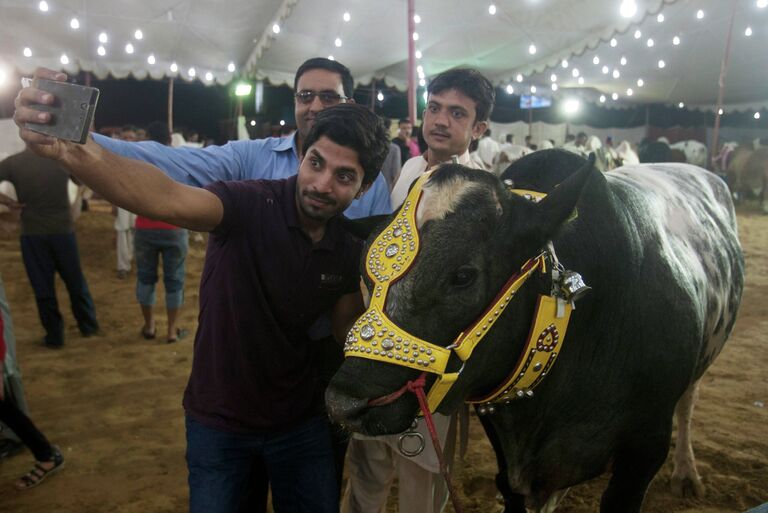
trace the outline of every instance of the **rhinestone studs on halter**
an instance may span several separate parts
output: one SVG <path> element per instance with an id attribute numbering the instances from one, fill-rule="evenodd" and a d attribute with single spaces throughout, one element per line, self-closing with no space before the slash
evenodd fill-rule
<path id="1" fill-rule="evenodd" d="M 360 335 L 362 339 L 366 340 L 370 340 L 371 339 L 375 336 L 375 329 L 369 324 L 365 324 L 367 325 L 362 326 L 360 330 L 361 335 Z"/>

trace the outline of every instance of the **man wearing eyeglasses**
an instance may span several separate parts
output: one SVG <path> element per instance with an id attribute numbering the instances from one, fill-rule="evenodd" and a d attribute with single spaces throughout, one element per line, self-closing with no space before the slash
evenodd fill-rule
<path id="1" fill-rule="evenodd" d="M 301 156 L 300 150 L 318 112 L 330 106 L 352 102 L 354 83 L 349 69 L 341 63 L 324 58 L 311 58 L 303 63 L 297 70 L 294 83 L 295 97 L 295 114 L 297 130 L 291 137 L 252 140 L 232 141 L 222 146 L 211 146 L 204 148 L 174 148 L 151 142 L 127 142 L 93 134 L 94 140 L 103 147 L 120 155 L 154 164 L 176 181 L 189 185 L 202 187 L 219 180 L 272 179 L 289 178 L 297 173 Z M 344 213 L 350 219 L 391 213 L 389 190 L 385 177 L 380 174 L 369 190 L 360 198 L 354 201 Z"/>

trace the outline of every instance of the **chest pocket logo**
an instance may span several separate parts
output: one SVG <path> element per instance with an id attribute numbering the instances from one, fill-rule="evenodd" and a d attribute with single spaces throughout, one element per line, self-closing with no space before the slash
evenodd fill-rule
<path id="1" fill-rule="evenodd" d="M 337 288 L 341 285 L 343 280 L 343 276 L 338 274 L 324 273 L 320 273 L 320 287 L 324 289 L 333 289 Z"/>

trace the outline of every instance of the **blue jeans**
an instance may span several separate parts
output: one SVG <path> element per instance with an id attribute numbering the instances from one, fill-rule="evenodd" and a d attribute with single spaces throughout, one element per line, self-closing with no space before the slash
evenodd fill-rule
<path id="1" fill-rule="evenodd" d="M 165 289 L 166 309 L 178 309 L 183 303 L 185 268 L 185 259 L 188 249 L 188 231 L 183 229 L 135 229 L 134 241 L 137 276 L 136 296 L 139 303 L 144 306 L 153 306 L 155 302 L 155 285 L 158 280 L 158 262 L 162 254 L 163 274 L 163 280 Z"/>
<path id="2" fill-rule="evenodd" d="M 272 500 L 275 513 L 339 513 L 339 501 L 328 421 L 325 417 L 314 417 L 287 431 L 269 434 L 246 434 L 225 432 L 207 427 L 187 416 L 186 423 L 190 497 L 190 513 L 243 513 L 251 509 L 252 478 L 259 474 L 253 471 L 263 465 L 266 469 L 272 489 Z"/>
<path id="3" fill-rule="evenodd" d="M 22 256 L 28 276 L 34 292 L 41 321 L 46 332 L 45 343 L 56 347 L 64 343 L 64 330 L 63 321 L 58 305 L 55 288 L 55 273 L 58 272 L 65 284 L 69 294 L 72 311 L 82 335 L 90 335 L 98 331 L 95 309 L 86 281 L 81 269 L 75 233 L 46 235 L 22 235 L 20 239 Z"/>

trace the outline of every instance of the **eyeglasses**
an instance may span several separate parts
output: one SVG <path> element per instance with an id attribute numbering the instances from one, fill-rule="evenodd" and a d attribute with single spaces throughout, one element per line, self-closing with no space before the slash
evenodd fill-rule
<path id="1" fill-rule="evenodd" d="M 309 104 L 313 102 L 315 97 L 319 98 L 321 103 L 326 106 L 336 105 L 342 101 L 347 100 L 346 96 L 331 92 L 326 91 L 318 92 L 305 90 L 295 93 L 295 97 L 298 102 L 304 104 Z"/>

